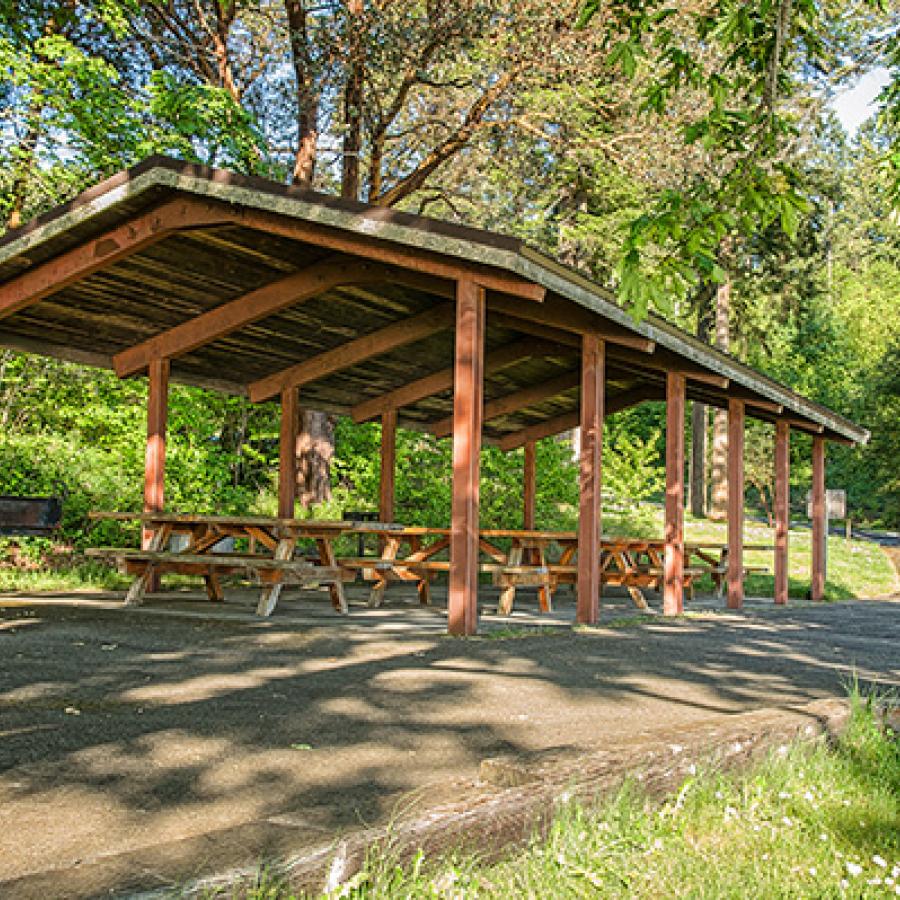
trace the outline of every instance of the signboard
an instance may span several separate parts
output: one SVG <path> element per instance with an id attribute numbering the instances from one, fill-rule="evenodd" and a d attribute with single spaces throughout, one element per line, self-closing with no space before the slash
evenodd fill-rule
<path id="1" fill-rule="evenodd" d="M 847 519 L 846 504 L 846 491 L 842 489 L 826 489 L 825 512 L 826 519 Z M 807 496 L 807 516 L 812 519 L 812 491 L 808 491 Z"/>

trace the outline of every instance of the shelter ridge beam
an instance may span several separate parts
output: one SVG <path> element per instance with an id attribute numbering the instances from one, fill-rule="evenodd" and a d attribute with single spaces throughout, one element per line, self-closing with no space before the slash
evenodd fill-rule
<path id="1" fill-rule="evenodd" d="M 536 302 L 542 302 L 547 291 L 543 287 L 525 278 L 503 270 L 468 262 L 454 263 L 434 253 L 379 240 L 374 237 L 348 233 L 277 214 L 249 208 L 235 208 L 222 205 L 223 213 L 235 224 L 353 255 L 391 264 L 451 280 L 472 280 L 483 288 Z"/>
<path id="2" fill-rule="evenodd" d="M 351 368 L 366 360 L 423 339 L 453 325 L 454 307 L 449 304 L 439 304 L 417 315 L 400 320 L 374 332 L 365 335 L 276 373 L 249 384 L 249 397 L 254 402 L 264 401 L 288 386 L 299 386 L 325 377 L 341 370 Z"/>

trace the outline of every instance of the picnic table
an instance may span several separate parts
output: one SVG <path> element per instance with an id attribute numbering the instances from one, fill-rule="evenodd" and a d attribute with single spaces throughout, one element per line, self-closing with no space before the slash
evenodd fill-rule
<path id="1" fill-rule="evenodd" d="M 390 581 L 415 582 L 421 604 L 430 604 L 430 583 L 436 574 L 449 572 L 450 560 L 438 558 L 449 550 L 451 529 L 400 525 L 393 523 L 168 513 L 100 513 L 91 513 L 92 518 L 138 519 L 153 535 L 144 549 L 94 548 L 88 554 L 116 560 L 134 579 L 126 595 L 127 605 L 141 604 L 154 576 L 170 573 L 202 576 L 209 600 L 220 601 L 224 598 L 220 577 L 230 575 L 252 576 L 263 585 L 257 611 L 262 617 L 272 614 L 284 585 L 327 586 L 334 608 L 342 614 L 348 611 L 343 581 L 355 579 L 359 572 L 370 582 L 369 607 L 380 607 Z M 536 587 L 541 612 L 551 611 L 553 594 L 560 585 L 577 583 L 577 532 L 510 529 L 481 529 L 478 544 L 484 558 L 479 567 L 501 589 L 498 612 L 511 613 L 518 588 Z M 600 584 L 624 587 L 638 609 L 648 609 L 644 589 L 659 590 L 663 580 L 664 540 L 612 536 L 601 541 Z M 685 543 L 684 587 L 693 594 L 694 580 L 708 573 L 721 594 L 727 570 L 728 544 L 708 542 Z M 337 556 L 335 540 L 348 535 L 377 535 L 380 551 L 374 555 Z M 184 545 L 173 549 L 169 543 L 180 534 Z M 767 545 L 745 545 L 746 550 L 769 550 Z M 747 572 L 763 567 L 744 567 Z"/>
<path id="2" fill-rule="evenodd" d="M 202 576 L 210 601 L 224 600 L 220 576 L 240 574 L 254 577 L 264 585 L 257 609 L 258 615 L 267 616 L 274 610 L 285 583 L 305 587 L 327 585 L 333 607 L 340 613 L 348 612 L 343 583 L 346 567 L 338 563 L 335 547 L 335 540 L 347 534 L 388 535 L 400 526 L 381 523 L 243 516 L 160 513 L 91 513 L 91 518 L 139 519 L 153 535 L 144 549 L 94 548 L 87 552 L 93 556 L 116 560 L 134 579 L 126 595 L 127 605 L 140 605 L 154 576 L 171 573 Z M 185 535 L 184 547 L 169 549 L 171 539 L 178 535 Z M 226 540 L 241 550 L 222 549 Z"/>

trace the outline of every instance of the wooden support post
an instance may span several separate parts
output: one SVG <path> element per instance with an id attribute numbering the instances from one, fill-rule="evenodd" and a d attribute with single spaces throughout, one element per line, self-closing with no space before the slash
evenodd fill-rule
<path id="1" fill-rule="evenodd" d="M 523 529 L 528 530 L 534 530 L 536 518 L 535 514 L 536 496 L 536 441 L 527 441 L 524 446 L 523 489 Z"/>
<path id="2" fill-rule="evenodd" d="M 279 492 L 278 515 L 282 518 L 293 518 L 295 514 L 296 480 L 296 447 L 299 417 L 299 394 L 296 388 L 291 387 L 283 390 L 281 394 L 281 408 L 279 470 Z"/>
<path id="3" fill-rule="evenodd" d="M 665 536 L 663 610 L 665 615 L 680 615 L 683 611 L 684 563 L 684 426 L 686 383 L 685 374 L 669 371 L 666 377 L 666 460 Z"/>
<path id="4" fill-rule="evenodd" d="M 582 375 L 580 409 L 580 462 L 577 597 L 577 622 L 584 624 L 594 624 L 599 620 L 600 574 L 601 501 L 601 466 L 605 384 L 605 344 L 594 335 L 584 335 L 582 341 Z"/>
<path id="5" fill-rule="evenodd" d="M 164 511 L 164 492 L 169 373 L 170 365 L 168 359 L 156 359 L 150 362 L 148 369 L 149 381 L 147 407 L 147 440 L 145 454 L 144 500 L 144 511 L 152 513 Z M 152 529 L 144 528 L 142 538 L 143 549 L 148 549 L 153 542 L 154 533 Z M 147 579 L 146 589 L 152 592 L 159 589 L 159 576 L 153 575 Z"/>
<path id="6" fill-rule="evenodd" d="M 817 436 L 813 438 L 812 451 L 813 474 L 812 479 L 812 560 L 810 597 L 812 601 L 818 602 L 824 600 L 826 573 L 826 521 L 825 510 L 826 498 L 825 475 L 825 442 L 823 437 Z"/>
<path id="7" fill-rule="evenodd" d="M 744 597 L 743 542 L 744 498 L 744 458 L 745 406 L 743 400 L 730 398 L 728 406 L 728 458 L 727 462 L 728 500 L 727 516 L 728 528 L 727 606 L 732 609 L 742 609 Z"/>
<path id="8" fill-rule="evenodd" d="M 485 290 L 469 278 L 457 281 L 453 414 L 453 464 L 448 609 L 448 632 L 455 635 L 469 635 L 476 633 L 478 614 L 477 601 L 479 566 L 479 491 L 485 322 Z"/>
<path id="9" fill-rule="evenodd" d="M 775 541 L 774 574 L 775 581 L 774 598 L 776 604 L 786 605 L 788 601 L 788 552 L 789 518 L 789 455 L 790 427 L 787 421 L 780 419 L 776 422 L 775 441 Z"/>
<path id="10" fill-rule="evenodd" d="M 381 439 L 379 508 L 379 520 L 383 522 L 393 522 L 394 514 L 396 442 L 397 412 L 396 408 L 383 412 L 381 419 L 382 426 Z"/>

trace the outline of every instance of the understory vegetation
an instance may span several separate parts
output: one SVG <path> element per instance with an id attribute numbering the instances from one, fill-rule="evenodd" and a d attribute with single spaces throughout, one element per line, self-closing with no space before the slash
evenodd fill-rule
<path id="1" fill-rule="evenodd" d="M 362 871 L 327 897 L 398 899 L 402 898 L 641 897 L 881 898 L 900 895 L 900 739 L 876 714 L 872 700 L 853 695 L 850 725 L 834 747 L 822 740 L 779 747 L 761 762 L 741 772 L 698 771 L 662 802 L 646 796 L 635 783 L 627 785 L 613 798 L 595 806 L 563 803 L 546 836 L 536 836 L 525 849 L 491 864 L 464 853 L 431 860 L 420 855 L 399 865 L 389 848 L 375 851 Z M 285 900 L 293 894 L 272 880 L 248 894 L 252 900 Z"/>

